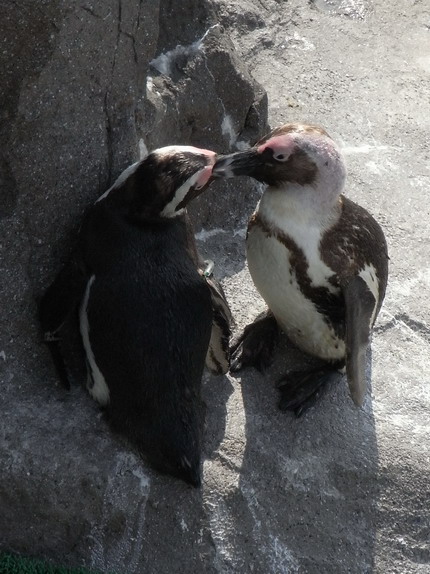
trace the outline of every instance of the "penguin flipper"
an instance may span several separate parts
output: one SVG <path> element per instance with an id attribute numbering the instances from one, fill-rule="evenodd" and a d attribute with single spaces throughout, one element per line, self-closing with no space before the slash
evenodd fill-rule
<path id="1" fill-rule="evenodd" d="M 341 363 L 323 364 L 307 370 L 295 371 L 290 372 L 279 381 L 278 386 L 280 393 L 280 398 L 279 407 L 281 411 L 293 411 L 296 417 L 301 417 L 308 409 L 312 407 L 333 378 L 339 376 L 339 368 L 343 365 Z"/>
<path id="2" fill-rule="evenodd" d="M 60 343 L 61 339 L 59 335 L 61 329 L 71 312 L 74 310 L 84 294 L 86 283 L 86 279 L 81 267 L 76 258 L 72 258 L 61 270 L 40 300 L 38 307 L 38 314 L 43 334 L 43 339 L 50 351 L 57 372 L 62 383 L 66 388 L 70 388 L 70 384 L 64 359 L 62 355 Z"/>
<path id="3" fill-rule="evenodd" d="M 211 336 L 205 363 L 208 369 L 215 374 L 219 375 L 227 373 L 230 367 L 230 359 L 229 342 L 231 334 L 231 326 L 233 322 L 232 315 L 222 288 L 218 281 L 213 278 L 206 277 L 206 282 L 210 290 L 213 316 Z"/>
<path id="4" fill-rule="evenodd" d="M 346 373 L 350 392 L 355 404 L 360 407 L 363 404 L 367 386 L 366 373 L 366 352 L 369 344 L 371 331 L 371 321 L 376 302 L 375 298 L 363 278 L 359 276 L 354 276 L 343 289 L 343 293 L 346 307 Z"/>
<path id="5" fill-rule="evenodd" d="M 231 372 L 236 372 L 248 366 L 253 366 L 261 372 L 270 365 L 274 349 L 279 337 L 279 329 L 275 318 L 269 309 L 267 310 L 256 317 L 256 318 L 251 324 L 246 326 L 243 332 L 233 344 L 231 350 Z"/>

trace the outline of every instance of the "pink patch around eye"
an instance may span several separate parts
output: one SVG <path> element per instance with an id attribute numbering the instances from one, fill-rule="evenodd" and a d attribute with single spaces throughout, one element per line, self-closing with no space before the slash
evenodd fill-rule
<path id="1" fill-rule="evenodd" d="M 214 151 L 205 149 L 203 148 L 198 148 L 191 146 L 184 146 L 183 149 L 185 149 L 194 153 L 206 155 L 211 161 L 211 165 L 214 165 L 216 160 L 216 155 L 217 155 Z"/>
<path id="2" fill-rule="evenodd" d="M 194 185 L 196 189 L 200 189 L 201 188 L 208 183 L 212 175 L 212 167 L 214 166 L 207 166 L 201 170 L 199 176 Z"/>
<path id="3" fill-rule="evenodd" d="M 276 136 L 271 138 L 266 142 L 257 148 L 258 153 L 263 153 L 266 148 L 270 148 L 273 152 L 275 156 L 281 155 L 287 158 L 291 153 L 294 147 L 294 140 L 288 136 L 283 135 L 281 136 Z"/>

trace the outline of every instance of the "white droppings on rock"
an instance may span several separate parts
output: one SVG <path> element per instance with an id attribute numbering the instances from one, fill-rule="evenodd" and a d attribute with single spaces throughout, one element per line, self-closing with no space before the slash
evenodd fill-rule
<path id="1" fill-rule="evenodd" d="M 369 161 L 365 164 L 367 168 L 372 174 L 379 175 L 387 171 L 387 169 L 383 167 L 380 163 L 373 161 Z"/>
<path id="2" fill-rule="evenodd" d="M 247 231 L 247 227 L 242 227 L 244 228 L 241 228 L 234 230 L 233 235 L 233 237 L 239 236 L 241 239 L 245 239 L 246 237 Z"/>
<path id="3" fill-rule="evenodd" d="M 299 563 L 289 548 L 276 536 L 272 534 L 269 534 L 269 540 L 270 542 L 268 550 L 270 550 L 268 553 L 272 567 L 272 572 L 283 572 L 291 574 L 299 572 Z"/>
<path id="4" fill-rule="evenodd" d="M 298 32 L 294 32 L 293 36 L 285 36 L 285 44 L 281 44 L 281 48 L 288 48 L 297 49 L 303 51 L 311 51 L 315 50 L 315 45 L 306 38 L 302 36 L 300 36 Z"/>
<path id="5" fill-rule="evenodd" d="M 210 31 L 220 27 L 220 24 L 214 24 L 207 29 L 203 35 L 198 41 L 193 44 L 194 45 L 199 49 L 203 47 L 203 44 Z"/>
<path id="6" fill-rule="evenodd" d="M 154 67 L 158 71 L 162 74 L 167 75 L 165 76 L 170 76 L 171 72 L 171 62 L 175 56 L 176 57 L 179 53 L 179 48 L 182 48 L 182 51 L 186 49 L 180 46 L 177 46 L 174 50 L 170 51 L 165 54 L 161 54 L 150 62 L 150 65 Z"/>
<path id="7" fill-rule="evenodd" d="M 235 144 L 237 137 L 233 125 L 231 116 L 227 114 L 226 113 L 221 124 L 222 134 L 225 136 L 229 138 L 229 146 L 231 147 Z"/>
<path id="8" fill-rule="evenodd" d="M 218 26 L 220 26 L 217 24 L 208 28 L 201 38 L 189 45 L 188 46 L 178 45 L 173 49 L 159 55 L 150 62 L 150 65 L 162 74 L 170 77 L 172 73 L 172 65 L 178 57 L 189 57 L 194 55 L 202 49 L 204 41 L 210 31 Z"/>
<path id="9" fill-rule="evenodd" d="M 194 235 L 196 240 L 205 242 L 206 241 L 214 236 L 218 236 L 217 235 L 226 233 L 224 229 L 218 228 L 211 229 L 209 230 L 202 229 Z"/>
<path id="10" fill-rule="evenodd" d="M 150 480 L 148 476 L 144 473 L 141 467 L 136 467 L 132 472 L 133 476 L 137 477 L 139 480 L 140 488 L 141 490 L 146 492 L 147 491 L 150 484 Z"/>
<path id="11" fill-rule="evenodd" d="M 240 151 L 244 151 L 250 148 L 250 143 L 244 140 L 237 140 L 235 144 L 236 149 Z"/>
<path id="12" fill-rule="evenodd" d="M 147 157 L 147 156 L 149 152 L 147 147 L 143 139 L 144 138 L 140 138 L 138 143 L 139 147 L 139 157 L 140 161 Z"/>

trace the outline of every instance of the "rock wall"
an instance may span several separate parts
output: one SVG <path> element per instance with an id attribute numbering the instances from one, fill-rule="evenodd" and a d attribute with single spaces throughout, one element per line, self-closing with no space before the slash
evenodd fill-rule
<path id="1" fill-rule="evenodd" d="M 0 1 L 0 521 L 0 548 L 46 558 L 57 563 L 90 566 L 120 574 L 187 573 L 422 574 L 429 572 L 429 414 L 430 300 L 428 169 L 430 143 L 429 62 L 425 49 L 429 42 L 427 2 L 368 0 L 169 0 L 83 0 L 80 4 L 64 0 Z M 385 302 L 374 331 L 369 366 L 370 391 L 362 410 L 352 405 L 344 378 L 333 382 L 312 410 L 299 420 L 277 410 L 276 381 L 290 369 L 300 368 L 306 360 L 284 340 L 273 366 L 263 374 L 249 368 L 234 376 L 204 379 L 204 397 L 207 404 L 202 488 L 196 489 L 152 471 L 111 433 L 95 404 L 80 386 L 81 374 L 69 393 L 57 386 L 57 379 L 35 323 L 35 300 L 66 257 L 84 209 L 141 150 L 176 141 L 202 144 L 223 150 L 255 137 L 266 117 L 265 96 L 253 83 L 228 37 L 257 78 L 268 90 L 272 125 L 297 120 L 323 124 L 345 152 L 348 166 L 347 195 L 368 209 L 385 228 L 390 254 L 390 278 Z M 240 331 L 264 308 L 247 271 L 244 258 L 244 221 L 256 205 L 256 190 L 212 187 L 192 208 L 201 250 L 214 260 Z"/>
<path id="2" fill-rule="evenodd" d="M 0 371 L 2 394 L 0 413 L 0 548 L 74 565 L 81 564 L 127 572 L 140 571 L 141 537 L 151 480 L 160 480 L 168 490 L 167 503 L 173 505 L 178 492 L 187 498 L 189 491 L 174 481 L 156 476 L 110 434 L 97 408 L 78 384 L 69 394 L 58 387 L 49 357 L 40 340 L 36 318 L 36 301 L 68 255 L 85 208 L 99 196 L 127 165 L 152 148 L 175 143 L 200 145 L 222 151 L 256 138 L 266 127 L 267 101 L 263 91 L 252 79 L 217 20 L 216 4 L 189 0 L 183 2 L 147 0 L 89 0 L 81 3 L 62 0 L 29 1 L 0 4 L 2 82 L 0 86 L 0 240 L 1 258 Z M 192 208 L 196 227 L 228 224 L 228 219 L 241 218 L 238 196 L 227 202 L 227 194 L 216 186 Z"/>

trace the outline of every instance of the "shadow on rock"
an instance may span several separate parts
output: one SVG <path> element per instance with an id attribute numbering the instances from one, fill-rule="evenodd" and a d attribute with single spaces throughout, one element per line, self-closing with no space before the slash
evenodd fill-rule
<path id="1" fill-rule="evenodd" d="M 245 427 L 246 447 L 240 472 L 239 488 L 236 496 L 243 499 L 241 506 L 246 506 L 248 516 L 243 524 L 243 513 L 237 515 L 235 529 L 240 535 L 239 546 L 249 538 L 259 550 L 258 555 L 246 559 L 245 564 L 253 563 L 255 572 L 271 572 L 342 573 L 347 572 L 356 573 L 371 572 L 373 568 L 377 513 L 376 505 L 379 497 L 378 474 L 378 455 L 374 419 L 369 396 L 363 409 L 357 409 L 350 398 L 345 377 L 333 381 L 314 406 L 300 418 L 277 410 L 278 395 L 273 385 L 287 369 L 301 367 L 306 359 L 285 340 L 273 366 L 262 376 L 252 368 L 239 372 L 246 420 Z"/>

